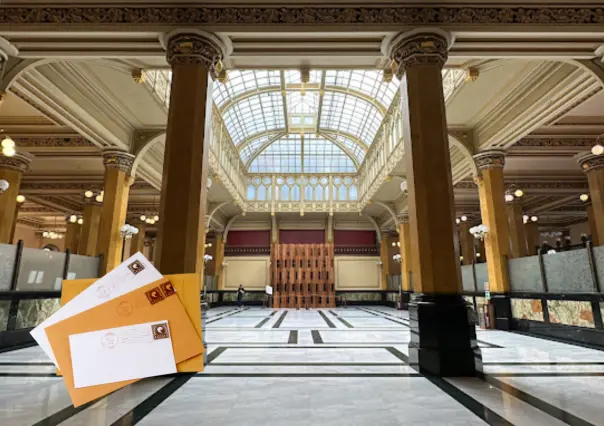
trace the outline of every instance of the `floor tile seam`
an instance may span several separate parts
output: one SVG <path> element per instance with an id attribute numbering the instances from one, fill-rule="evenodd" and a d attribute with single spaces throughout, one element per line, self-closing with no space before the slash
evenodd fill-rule
<path id="1" fill-rule="evenodd" d="M 487 374 L 489 375 L 479 374 L 478 377 L 486 383 L 493 386 L 503 392 L 530 405 L 539 410 L 549 415 L 573 426 L 594 426 L 593 424 L 569 412 L 551 404 L 537 397 L 519 389 L 515 386 L 509 383 L 498 380 L 495 376 L 500 377 L 502 376 Z"/>

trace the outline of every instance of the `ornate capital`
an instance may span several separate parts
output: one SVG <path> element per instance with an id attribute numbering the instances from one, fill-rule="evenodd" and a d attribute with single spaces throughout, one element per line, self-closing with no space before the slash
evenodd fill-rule
<path id="1" fill-rule="evenodd" d="M 33 160 L 34 156 L 26 152 L 17 152 L 14 156 L 10 157 L 2 155 L 0 155 L 0 168 L 4 168 L 9 169 L 25 172 L 29 171 L 31 161 Z"/>
<path id="2" fill-rule="evenodd" d="M 103 163 L 106 168 L 116 168 L 128 174 L 130 173 L 135 157 L 135 156 L 119 148 L 111 147 L 103 149 Z"/>
<path id="3" fill-rule="evenodd" d="M 594 155 L 588 152 L 589 153 L 583 153 L 576 157 L 578 162 L 585 173 L 587 173 L 604 168 L 604 155 Z"/>
<path id="4" fill-rule="evenodd" d="M 503 168 L 505 164 L 505 156 L 506 152 L 502 149 L 492 149 L 485 151 L 481 152 L 473 156 L 475 163 L 479 170 L 483 170 L 495 168 Z"/>
<path id="5" fill-rule="evenodd" d="M 409 223 L 409 216 L 407 212 L 406 214 L 402 214 L 399 216 L 399 220 L 401 224 L 405 224 Z"/>
<path id="6" fill-rule="evenodd" d="M 389 49 L 389 55 L 395 63 L 395 73 L 400 79 L 408 68 L 418 65 L 435 65 L 442 68 L 447 60 L 450 43 L 450 39 L 447 33 L 439 30 L 433 30 L 427 31 L 412 31 L 402 34 L 393 40 Z"/>
<path id="7" fill-rule="evenodd" d="M 208 68 L 211 74 L 216 78 L 222 69 L 222 61 L 225 49 L 219 39 L 211 34 L 202 32 L 191 31 L 189 32 L 180 32 L 166 35 L 165 44 L 167 61 L 171 66 L 187 64 L 192 64 L 203 65 Z"/>

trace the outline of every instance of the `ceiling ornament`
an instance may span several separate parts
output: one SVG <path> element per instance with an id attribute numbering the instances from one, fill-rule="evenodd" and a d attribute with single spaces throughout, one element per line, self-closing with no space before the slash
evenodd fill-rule
<path id="1" fill-rule="evenodd" d="M 571 25 L 604 25 L 604 13 L 601 8 L 589 7 L 545 7 L 541 6 L 531 7 L 505 6 L 471 7 L 422 6 L 374 7 L 146 7 L 142 6 L 116 7 L 50 7 L 41 5 L 37 7 L 5 7 L 0 10 L 0 25 L 31 24 L 44 24 L 60 28 L 68 23 L 80 26 L 88 24 L 119 25 L 198 25 L 217 24 L 221 25 L 264 24 L 290 26 L 295 24 L 318 25 L 347 25 L 351 24 L 380 25 L 454 25 L 465 24 L 498 25 L 508 27 L 537 25 L 547 28 L 554 24 Z"/>
<path id="2" fill-rule="evenodd" d="M 37 148 L 42 147 L 97 147 L 95 145 L 84 138 L 79 136 L 73 137 L 57 137 L 42 136 L 38 137 L 14 137 L 18 140 L 19 147 Z"/>
<path id="3" fill-rule="evenodd" d="M 592 147 L 595 138 L 561 138 L 551 137 L 549 138 L 524 138 L 518 141 L 513 147 Z"/>
<path id="4" fill-rule="evenodd" d="M 594 155 L 590 152 L 577 156 L 577 160 L 581 167 L 584 172 L 587 173 L 604 168 L 604 156 L 598 155 Z"/>
<path id="5" fill-rule="evenodd" d="M 494 168 L 503 168 L 505 164 L 505 156 L 506 152 L 502 149 L 491 149 L 479 153 L 474 155 L 474 160 L 479 170 L 484 170 Z"/>

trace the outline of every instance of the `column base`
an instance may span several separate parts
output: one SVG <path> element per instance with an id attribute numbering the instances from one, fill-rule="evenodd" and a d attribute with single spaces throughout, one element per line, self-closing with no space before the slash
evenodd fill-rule
<path id="1" fill-rule="evenodd" d="M 411 340 L 409 344 L 409 362 L 410 366 L 421 373 L 439 376 L 475 376 L 478 371 L 482 371 L 482 360 L 481 353 L 476 340 L 476 333 L 471 306 L 458 294 L 418 294 L 409 305 L 409 314 L 411 333 Z"/>
<path id="2" fill-rule="evenodd" d="M 490 305 L 492 306 L 494 315 L 493 322 L 493 328 L 500 330 L 504 330 L 509 331 L 512 327 L 511 323 L 512 319 L 511 300 L 508 294 L 491 294 Z"/>
<path id="3" fill-rule="evenodd" d="M 400 300 L 400 310 L 408 310 L 410 301 L 411 299 L 411 292 L 405 292 L 405 291 L 400 294 L 399 302 Z"/>

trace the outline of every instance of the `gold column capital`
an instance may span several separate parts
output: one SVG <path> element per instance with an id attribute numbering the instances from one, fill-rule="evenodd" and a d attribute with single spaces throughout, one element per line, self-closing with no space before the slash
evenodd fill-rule
<path id="1" fill-rule="evenodd" d="M 590 153 L 583 153 L 576 157 L 577 161 L 580 165 L 582 170 L 586 173 L 604 168 L 604 155 L 594 155 Z"/>
<path id="2" fill-rule="evenodd" d="M 34 157 L 33 155 L 26 152 L 16 152 L 14 156 L 8 157 L 9 156 L 0 155 L 0 168 L 9 169 L 23 172 L 27 172 L 30 168 L 30 164 Z"/>
<path id="3" fill-rule="evenodd" d="M 499 168 L 503 169 L 505 164 L 505 159 L 506 151 L 502 149 L 490 149 L 481 152 L 473 156 L 475 163 L 479 170 L 480 171 L 495 168 Z M 475 183 L 479 184 L 480 183 L 475 180 Z"/>
<path id="4" fill-rule="evenodd" d="M 106 168 L 111 168 L 118 169 L 128 174 L 131 172 L 135 156 L 122 149 L 113 147 L 103 149 L 102 153 L 103 159 L 103 163 Z"/>
<path id="5" fill-rule="evenodd" d="M 406 70 L 414 66 L 421 65 L 435 65 L 442 68 L 448 59 L 448 53 L 451 43 L 451 36 L 446 32 L 439 29 L 418 29 L 402 33 L 393 39 L 388 48 L 388 54 L 395 64 L 394 71 L 398 78 L 402 77 Z"/>
<path id="6" fill-rule="evenodd" d="M 211 33 L 192 29 L 176 30 L 165 35 L 164 40 L 164 46 L 166 50 L 166 59 L 171 66 L 192 64 L 203 65 L 211 72 L 213 77 L 217 78 L 222 69 L 222 60 L 226 54 L 226 50 L 225 46 L 219 38 Z"/>
<path id="7" fill-rule="evenodd" d="M 408 213 L 407 213 L 400 215 L 399 218 L 400 223 L 407 224 L 409 223 L 409 217 Z"/>

